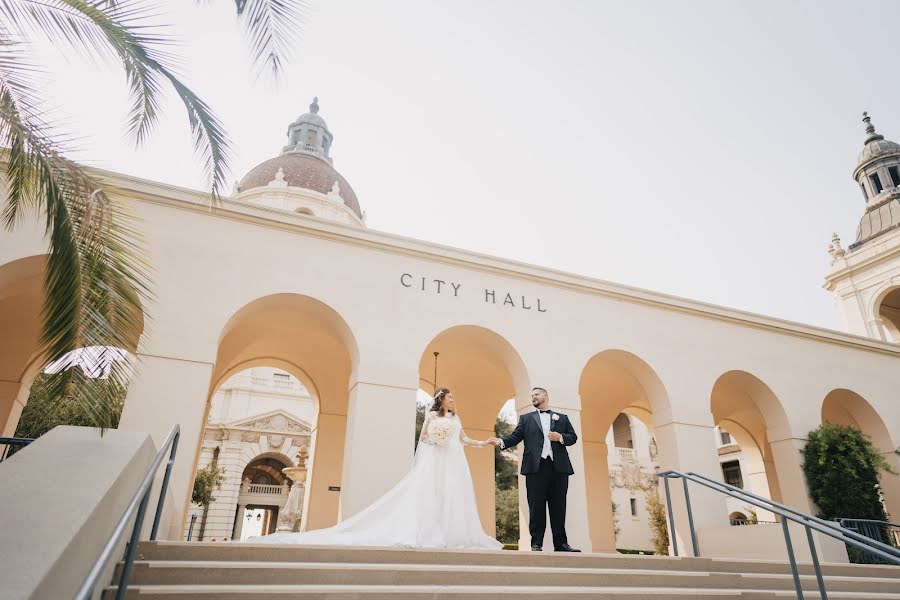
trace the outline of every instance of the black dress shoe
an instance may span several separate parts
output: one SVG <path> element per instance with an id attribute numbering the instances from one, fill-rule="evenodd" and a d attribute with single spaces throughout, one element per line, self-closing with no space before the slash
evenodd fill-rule
<path id="1" fill-rule="evenodd" d="M 573 548 L 568 544 L 566 542 L 566 544 L 559 545 L 561 546 L 555 548 L 554 551 L 559 552 L 581 552 L 581 550 Z"/>
<path id="2" fill-rule="evenodd" d="M 531 548 L 532 551 L 542 551 L 542 547 L 537 545 L 532 545 Z"/>

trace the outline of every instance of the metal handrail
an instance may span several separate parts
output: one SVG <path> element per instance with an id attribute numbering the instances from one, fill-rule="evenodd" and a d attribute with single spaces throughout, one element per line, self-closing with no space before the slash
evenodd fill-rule
<path id="1" fill-rule="evenodd" d="M 73 600 L 90 600 L 107 565 L 133 517 L 135 520 L 130 539 L 127 545 L 122 570 L 116 590 L 116 600 L 123 600 L 125 597 L 146 512 L 154 479 L 157 471 L 169 449 L 169 456 L 159 496 L 150 537 L 151 541 L 156 539 L 163 506 L 180 435 L 180 426 L 175 424 L 170 431 L 153 462 L 148 469 L 141 483 L 114 529 L 102 551 L 75 596 Z"/>
<path id="2" fill-rule="evenodd" d="M 900 565 L 900 553 L 896 549 L 809 514 L 804 513 L 774 501 L 691 472 L 687 473 L 669 470 L 659 474 L 663 479 L 674 555 L 678 557 L 678 550 L 669 484 L 669 478 L 682 480 L 694 556 L 700 557 L 700 552 L 693 520 L 688 481 L 692 481 L 705 487 L 771 512 L 781 517 L 781 523 L 797 598 L 803 600 L 803 592 L 787 521 L 792 521 L 804 527 L 821 599 L 827 600 L 827 593 L 812 535 L 812 530 L 872 553 L 892 563 Z"/>
<path id="3" fill-rule="evenodd" d="M 728 489 L 732 492 L 745 496 L 787 512 L 791 513 L 797 517 L 837 531 L 840 535 L 845 535 L 865 544 L 873 544 L 878 548 L 900 558 L 900 550 L 892 546 L 880 542 L 851 529 L 838 525 L 833 521 L 826 520 L 800 511 L 794 508 L 734 486 L 715 480 L 703 475 L 688 471 L 688 475 L 701 479 L 710 484 Z"/>
<path id="4" fill-rule="evenodd" d="M 9 455 L 9 449 L 12 447 L 24 447 L 34 441 L 34 438 L 4 437 L 0 437 L 0 445 L 5 446 L 1 454 L 0 452 L 0 462 L 6 460 Z"/>

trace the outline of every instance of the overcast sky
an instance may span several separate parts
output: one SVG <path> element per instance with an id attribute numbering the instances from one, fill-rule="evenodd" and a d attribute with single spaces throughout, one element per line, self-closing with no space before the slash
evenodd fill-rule
<path id="1" fill-rule="evenodd" d="M 297 35 L 295 54 L 277 85 L 254 79 L 243 34 L 235 22 L 231 1 L 205 8 L 180 0 L 166 4 L 164 19 L 180 37 L 184 77 L 219 113 L 234 143 L 233 180 L 281 150 L 287 126 L 318 96 L 322 114 L 334 134 L 333 164 L 352 184 L 373 228 L 704 301 L 837 329 L 844 327 L 829 293 L 822 289 L 831 231 L 837 231 L 849 246 L 865 205 L 850 175 L 865 136 L 860 113 L 868 109 L 880 133 L 900 140 L 900 81 L 896 39 L 900 2 L 668 1 L 661 2 L 385 1 L 311 0 L 307 24 Z M 160 126 L 142 149 L 136 151 L 122 135 L 127 106 L 124 77 L 111 66 L 94 64 L 43 49 L 52 74 L 45 98 L 72 134 L 82 137 L 79 159 L 112 170 L 203 190 L 207 185 L 192 150 L 184 110 L 172 101 Z"/>

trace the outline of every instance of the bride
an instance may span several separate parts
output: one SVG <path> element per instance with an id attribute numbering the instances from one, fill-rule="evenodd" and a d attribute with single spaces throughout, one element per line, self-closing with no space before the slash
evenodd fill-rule
<path id="1" fill-rule="evenodd" d="M 500 549 L 502 544 L 485 533 L 481 526 L 470 472 L 464 452 L 463 445 L 488 446 L 487 441 L 476 441 L 467 437 L 455 412 L 452 394 L 448 388 L 439 388 L 434 395 L 432 408 L 426 414 L 412 468 L 391 490 L 361 512 L 331 528 L 298 533 L 277 533 L 245 541 L 255 543 L 418 547 L 439 548 Z"/>

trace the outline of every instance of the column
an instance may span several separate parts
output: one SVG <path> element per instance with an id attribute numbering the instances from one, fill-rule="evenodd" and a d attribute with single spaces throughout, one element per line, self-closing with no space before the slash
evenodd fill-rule
<path id="1" fill-rule="evenodd" d="M 417 388 L 358 381 L 350 390 L 343 463 L 340 506 L 340 521 L 350 517 L 369 505 L 396 484 L 410 470 L 414 456 L 415 407 Z"/>
<path id="2" fill-rule="evenodd" d="M 485 532 L 490 536 L 494 536 L 496 532 L 496 493 L 494 455 L 493 447 L 487 448 L 466 446 L 465 451 L 472 477 L 480 519 Z M 482 440 L 487 439 L 495 436 L 494 430 L 466 429 L 466 433 L 471 439 Z"/>
<path id="3" fill-rule="evenodd" d="M 320 413 L 317 418 L 315 427 L 311 437 L 310 460 L 306 488 L 304 496 L 300 530 L 305 531 L 329 527 L 337 524 L 340 506 L 342 479 L 342 466 L 344 461 L 345 439 L 347 424 L 347 415 L 340 415 Z"/>
<path id="4" fill-rule="evenodd" d="M 581 438 L 583 431 L 581 420 L 581 411 L 574 408 L 561 408 L 560 411 L 567 415 L 579 438 L 576 444 L 567 448 L 574 472 L 569 478 L 567 501 L 566 530 L 569 543 L 572 547 L 584 550 L 592 548 L 588 511 L 588 503 L 586 475 L 585 446 Z M 548 515 L 548 526 L 546 534 L 544 548 L 553 548 Z M 576 393 L 572 397 L 579 397 Z"/>
<path id="5" fill-rule="evenodd" d="M 893 474 L 884 472 L 880 474 L 879 481 L 884 497 L 884 501 L 886 509 L 892 520 L 896 522 L 900 516 L 900 456 L 893 452 L 889 451 L 883 453 L 884 458 L 897 474 Z"/>
<path id="6" fill-rule="evenodd" d="M 780 495 L 780 501 L 785 504 L 800 511 L 813 514 L 817 512 L 809 495 L 806 483 L 805 475 L 802 469 L 802 451 L 806 443 L 806 439 L 792 438 L 787 438 L 782 440 L 768 442 L 774 463 L 775 477 L 770 479 L 770 487 L 773 478 L 777 483 L 778 489 L 772 489 L 773 498 Z"/>
<path id="7" fill-rule="evenodd" d="M 672 422 L 654 427 L 659 450 L 660 471 L 675 470 L 686 472 L 691 471 L 721 481 L 721 470 L 714 442 L 714 426 L 710 423 L 693 423 Z M 724 495 L 712 491 L 695 484 L 689 484 L 689 489 L 693 519 L 696 530 L 728 526 L 728 514 Z M 669 484 L 677 539 L 680 556 L 692 555 L 693 551 L 682 480 L 670 479 Z M 660 491 L 661 499 L 665 502 L 664 484 L 661 480 Z"/>
<path id="8" fill-rule="evenodd" d="M 238 541 L 241 540 L 243 526 L 245 521 L 244 514 L 245 509 L 246 511 L 246 505 L 237 505 L 237 510 L 235 519 L 234 532 L 233 530 L 232 540 Z"/>
<path id="9" fill-rule="evenodd" d="M 190 501 L 194 471 L 203 429 L 212 368 L 212 363 L 144 355 L 139 355 L 140 362 L 129 388 L 119 426 L 119 430 L 151 433 L 156 446 L 161 445 L 172 426 L 177 423 L 182 427 L 159 532 L 159 539 L 172 540 L 182 539 L 182 530 Z M 148 514 L 154 514 L 157 496 L 153 494 Z M 163 468 L 160 468 L 158 479 L 162 478 Z M 148 519 L 148 529 L 153 519 Z"/>
<path id="10" fill-rule="evenodd" d="M 612 511 L 612 495 L 609 481 L 608 448 L 605 439 L 600 441 L 584 440 L 585 475 L 588 510 L 589 533 L 593 552 L 616 552 L 616 545 L 614 519 Z"/>

